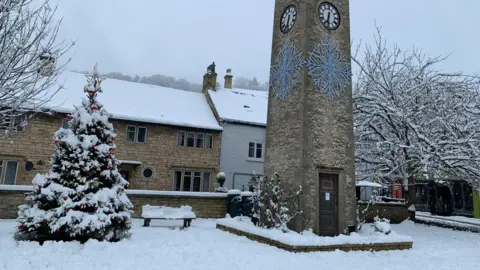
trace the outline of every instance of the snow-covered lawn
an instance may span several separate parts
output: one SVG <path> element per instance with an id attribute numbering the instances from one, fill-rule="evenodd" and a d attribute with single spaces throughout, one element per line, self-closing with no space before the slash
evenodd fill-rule
<path id="1" fill-rule="evenodd" d="M 37 269 L 67 269 L 71 270 L 102 269 L 128 270 L 139 269 L 233 269 L 251 270 L 256 269 L 295 269 L 356 269 L 470 269 L 480 269 L 480 235 L 477 234 L 415 224 L 407 221 L 399 225 L 392 225 L 393 230 L 399 233 L 412 236 L 415 248 L 407 251 L 373 252 L 357 252 L 291 253 L 215 229 L 215 220 L 196 219 L 192 222 L 192 226 L 184 231 L 165 227 L 174 224 L 181 226 L 182 221 L 152 221 L 151 227 L 141 228 L 142 220 L 134 220 L 133 238 L 119 243 L 105 243 L 90 241 L 83 245 L 76 243 L 45 243 L 43 247 L 35 243 L 16 242 L 11 238 L 16 223 L 12 220 L 0 220 L 0 269 L 18 270 Z"/>

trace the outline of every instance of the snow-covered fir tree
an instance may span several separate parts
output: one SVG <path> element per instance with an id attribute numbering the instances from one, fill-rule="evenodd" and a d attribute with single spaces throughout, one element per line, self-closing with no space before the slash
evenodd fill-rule
<path id="1" fill-rule="evenodd" d="M 32 240 L 42 242 L 48 240 L 78 241 L 83 242 L 92 239 L 111 241 L 118 241 L 129 236 L 131 227 L 131 215 L 133 206 L 125 193 L 125 188 L 129 183 L 122 177 L 117 168 L 117 162 L 114 155 L 116 135 L 112 125 L 109 121 L 109 115 L 103 106 L 97 99 L 97 95 L 102 92 L 101 83 L 103 79 L 99 76 L 95 65 L 93 73 L 87 76 L 87 84 L 84 88 L 87 97 L 83 99 L 82 106 L 78 107 L 72 115 L 66 115 L 69 120 L 69 129 L 60 128 L 55 135 L 55 142 L 50 171 L 45 174 L 39 174 L 33 179 L 34 191 L 27 195 L 26 204 L 19 207 L 18 226 L 15 238 L 19 240 Z"/>
<path id="2" fill-rule="evenodd" d="M 273 178 L 265 177 L 261 177 L 254 175 L 249 183 L 250 189 L 253 193 L 252 199 L 253 207 L 252 212 L 253 210 L 252 220 L 256 226 L 258 226 L 271 229 L 272 228 L 280 229 L 285 232 L 288 231 L 287 225 L 293 218 L 302 213 L 299 207 L 298 198 L 302 190 L 300 185 L 296 190 L 293 185 L 281 180 L 280 176 L 276 173 Z"/>

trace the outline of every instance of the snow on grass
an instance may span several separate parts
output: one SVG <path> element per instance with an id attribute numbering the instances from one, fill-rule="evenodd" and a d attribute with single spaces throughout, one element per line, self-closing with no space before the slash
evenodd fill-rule
<path id="1" fill-rule="evenodd" d="M 290 231 L 284 234 L 281 230 L 271 229 L 266 229 L 254 226 L 249 218 L 239 217 L 227 218 L 217 220 L 217 224 L 237 229 L 242 231 L 261 236 L 292 246 L 322 246 L 346 244 L 360 244 L 381 243 L 404 242 L 410 242 L 414 241 L 411 237 L 397 234 L 393 231 L 387 235 L 379 232 L 376 232 L 372 226 L 364 225 L 362 231 L 359 233 L 353 233 L 349 236 L 345 235 L 341 235 L 334 237 L 320 237 L 311 232 L 304 232 L 304 234 L 299 234 L 293 231 Z"/>
<path id="2" fill-rule="evenodd" d="M 130 270 L 139 269 L 187 269 L 191 270 L 222 269 L 240 270 L 273 269 L 277 270 L 306 269 L 353 269 L 357 270 L 368 269 L 436 269 L 480 269 L 479 251 L 480 247 L 480 235 L 477 234 L 415 224 L 407 221 L 399 225 L 392 225 L 392 229 L 398 233 L 412 236 L 414 240 L 413 250 L 374 252 L 340 252 L 292 253 L 225 232 L 215 229 L 215 220 L 196 219 L 192 223 L 192 227 L 185 230 L 172 229 L 165 226 L 173 224 L 180 227 L 183 221 L 152 221 L 151 227 L 141 227 L 142 220 L 135 220 L 132 239 L 114 243 L 90 241 L 83 245 L 76 243 L 57 243 L 49 242 L 40 247 L 37 243 L 21 242 L 17 243 L 11 238 L 16 224 L 13 220 L 0 220 L 0 270 L 55 269 L 67 269 L 71 270 L 100 269 Z"/>

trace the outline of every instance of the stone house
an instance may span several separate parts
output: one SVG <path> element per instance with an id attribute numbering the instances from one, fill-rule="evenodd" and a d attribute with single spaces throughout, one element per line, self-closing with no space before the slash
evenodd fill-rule
<path id="1" fill-rule="evenodd" d="M 221 137 L 222 128 L 218 123 L 203 94 L 138 83 L 109 79 L 102 82 L 103 91 L 98 98 L 112 116 L 110 120 L 114 126 L 117 136 L 115 156 L 120 160 L 120 171 L 130 183 L 129 189 L 188 191 L 213 191 L 215 174 L 219 172 Z M 0 185 L 30 185 L 35 174 L 48 171 L 53 148 L 53 135 L 60 127 L 69 128 L 65 115 L 73 111 L 75 105 L 80 105 L 84 94 L 83 90 L 86 80 L 83 74 L 65 71 L 57 81 L 64 86 L 47 105 L 53 113 L 36 115 L 24 130 L 10 135 L 7 139 L 0 140 Z"/>
<path id="2" fill-rule="evenodd" d="M 265 150 L 266 124 L 268 100 L 268 92 L 233 88 L 232 86 L 233 76 L 230 69 L 226 73 L 223 86 L 218 87 L 217 82 L 217 73 L 209 71 L 204 75 L 203 86 L 203 93 L 206 97 L 218 121 L 223 128 L 221 145 L 220 166 L 220 171 L 224 172 L 226 176 L 225 186 L 230 189 L 234 189 L 247 190 L 249 181 L 254 173 L 258 175 L 263 175 Z"/>

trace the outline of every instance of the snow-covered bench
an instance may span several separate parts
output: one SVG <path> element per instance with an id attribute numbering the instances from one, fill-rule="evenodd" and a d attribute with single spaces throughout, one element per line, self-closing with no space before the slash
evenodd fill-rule
<path id="1" fill-rule="evenodd" d="M 193 218 L 194 220 L 196 217 L 195 213 L 192 212 L 192 207 L 188 206 L 174 207 L 160 206 L 156 206 L 144 205 L 142 208 L 142 217 L 144 220 L 144 227 L 148 227 L 152 219 L 173 220 L 178 220 L 183 219 L 183 227 L 189 227 Z"/>

